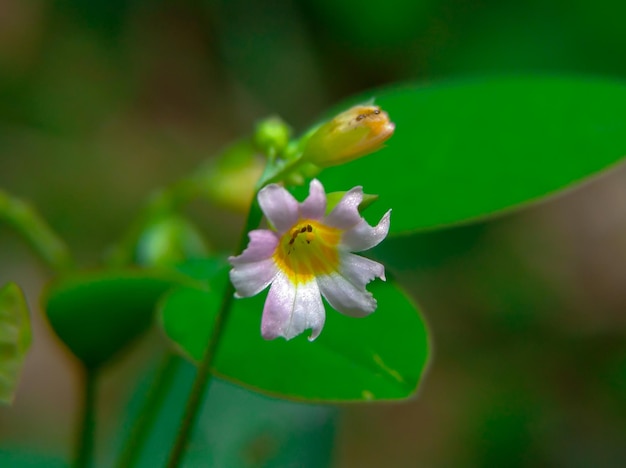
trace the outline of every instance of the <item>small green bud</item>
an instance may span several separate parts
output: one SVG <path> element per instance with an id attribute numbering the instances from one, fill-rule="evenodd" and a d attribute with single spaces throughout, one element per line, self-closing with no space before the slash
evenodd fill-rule
<path id="1" fill-rule="evenodd" d="M 201 171 L 196 176 L 197 183 L 201 185 L 210 199 L 218 204 L 244 213 L 249 207 L 255 192 L 255 185 L 262 174 L 267 161 L 260 155 L 252 142 L 247 140 L 236 143 L 226 150 L 216 161 L 212 161 Z"/>
<path id="2" fill-rule="evenodd" d="M 207 256 L 208 252 L 205 241 L 194 225 L 184 218 L 177 216 L 170 216 L 156 221 L 145 230 L 138 240 L 136 251 L 136 260 L 138 264 L 145 266 L 171 266 L 190 258 Z"/>
<path id="3" fill-rule="evenodd" d="M 393 135 L 395 128 L 395 124 L 389 120 L 389 115 L 378 106 L 366 105 L 357 105 L 343 112 L 328 122 L 324 123 L 305 140 L 303 150 L 302 161 L 310 162 L 321 168 L 342 164 L 376 151 L 383 147 L 383 143 Z"/>
<path id="4" fill-rule="evenodd" d="M 283 152 L 289 142 L 291 134 L 290 128 L 278 117 L 271 117 L 262 121 L 257 125 L 254 137 L 254 141 L 258 148 L 265 154 L 272 157 Z"/>

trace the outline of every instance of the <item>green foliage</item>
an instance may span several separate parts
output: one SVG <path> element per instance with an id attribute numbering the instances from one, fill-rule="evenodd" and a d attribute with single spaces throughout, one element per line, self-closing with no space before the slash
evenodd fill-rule
<path id="1" fill-rule="evenodd" d="M 209 283 L 222 264 L 188 260 L 206 254 L 203 245 L 230 246 L 238 212 L 246 212 L 268 156 L 297 156 L 287 124 L 265 120 L 252 138 L 244 139 L 216 159 L 213 150 L 252 126 L 268 109 L 299 130 L 338 97 L 387 84 L 421 81 L 424 85 L 380 89 L 353 102 L 375 98 L 397 124 L 397 132 L 382 152 L 318 174 L 329 193 L 329 209 L 343 192 L 358 184 L 379 198 L 364 214 L 372 223 L 391 207 L 391 236 L 369 253 L 423 300 L 438 336 L 436 368 L 420 406 L 428 408 L 428 418 L 415 417 L 414 409 L 377 408 L 374 418 L 358 414 L 356 431 L 346 423 L 335 463 L 349 465 L 527 466 L 621 466 L 625 458 L 626 360 L 620 283 L 623 230 L 620 221 L 619 172 L 536 213 L 541 217 L 507 217 L 499 223 L 492 218 L 581 185 L 626 156 L 623 84 L 583 75 L 626 77 L 625 2 L 610 0 L 568 2 L 431 0 L 262 2 L 176 2 L 112 1 L 24 2 L 8 0 L 0 40 L 0 245 L 5 276 L 16 270 L 38 281 L 40 270 L 23 269 L 21 253 L 4 234 L 21 236 L 56 279 L 43 301 L 58 336 L 91 368 L 107 362 L 149 325 L 159 304 L 185 313 L 167 322 L 191 355 L 200 356 L 206 346 L 196 327 L 210 324 L 224 291 L 224 271 L 209 290 L 172 272 L 180 260 L 182 274 Z M 232 355 L 241 349 L 241 381 L 259 380 L 262 369 L 284 382 L 307 383 L 307 364 L 336 337 L 343 354 L 351 348 L 365 363 L 371 338 L 359 328 L 397 311 L 383 284 L 372 285 L 381 308 L 365 320 L 347 319 L 328 308 L 328 323 L 319 341 L 262 342 L 258 336 L 263 297 L 237 301 L 215 369 L 239 365 Z M 295 455 L 276 464 L 311 464 L 332 445 L 318 446 L 305 432 L 302 447 L 292 448 L 272 425 L 258 424 L 259 433 L 272 434 L 253 444 L 234 444 L 233 427 L 244 431 L 259 415 L 259 408 L 245 404 L 247 398 L 265 399 L 217 382 L 185 462 L 221 466 L 268 466 L 267 449 Z M 38 460 L 38 445 L 65 457 L 68 451 L 51 448 L 62 440 L 32 408 L 6 412 L 2 427 L 11 434 L 0 447 L 0 466 L 66 466 L 66 460 Z M 30 339 L 26 303 L 17 285 L 0 288 L 0 399 L 14 383 Z M 109 271 L 64 276 L 83 258 L 95 258 L 95 249 L 108 244 L 137 208 L 137 196 L 207 158 L 200 171 L 154 193 L 142 214 L 104 260 Z M 140 466 L 162 466 L 181 412 L 158 414 L 158 423 L 169 430 L 167 438 L 155 437 L 145 453 L 162 455 Z M 241 422 L 230 415 L 216 387 L 226 396 L 240 395 Z M 435 438 L 424 451 L 418 437 L 406 444 L 407 425 Z M 183 405 L 196 370 L 188 364 L 186 379 L 173 400 Z M 317 174 L 309 167 L 275 181 L 304 183 Z M 334 386 L 333 374 L 321 376 L 321 363 L 311 387 Z M 209 243 L 205 245 L 194 225 L 178 216 L 195 213 Z M 168 273 L 122 270 L 132 264 L 169 269 Z M 404 333 L 401 320 L 377 333 Z M 311 421 L 298 421 L 285 435 L 310 428 Z M 231 443 L 233 458 L 219 458 L 223 443 Z M 25 446 L 25 438 L 48 438 L 48 443 Z M 45 401 L 52 393 L 45 390 L 29 394 Z M 515 77 L 485 77 L 485 73 L 514 73 Z M 50 222 L 45 222 L 29 201 L 33 201 Z M 290 415 L 271 409 L 277 420 Z M 75 258 L 61 239 L 70 240 Z M 152 381 L 145 388 L 164 388 Z M 537 72 L 553 76 L 520 76 Z M 22 317 L 18 325 L 4 323 Z"/>
<path id="2" fill-rule="evenodd" d="M 96 368 L 105 363 L 140 334 L 151 324 L 156 302 L 168 290 L 174 286 L 190 282 L 187 278 L 174 273 L 136 269 L 138 270 L 108 271 L 80 274 L 63 278 L 54 282 L 49 288 L 43 300 L 46 312 L 51 325 L 61 340 L 65 343 L 75 356 L 89 368 Z"/>
<path id="3" fill-rule="evenodd" d="M 621 137 L 626 129 L 621 113 L 626 106 L 626 87 L 620 83 L 589 79 L 520 77 L 480 79 L 429 86 L 385 89 L 376 93 L 377 103 L 390 114 L 398 129 L 385 150 L 345 165 L 326 169 L 320 177 L 329 192 L 360 185 L 381 198 L 369 208 L 374 217 L 393 207 L 391 234 L 415 233 L 470 222 L 542 198 L 598 172 L 620 160 L 625 151 Z M 329 308 L 324 334 L 312 344 L 303 336 L 290 341 L 263 341 L 258 332 L 264 297 L 235 301 L 213 368 L 216 373 L 264 392 L 296 399 L 327 401 L 350 401 L 406 398 L 415 391 L 428 356 L 427 332 L 417 310 L 393 282 L 370 286 L 379 302 L 379 311 L 364 320 L 347 319 Z M 48 293 L 47 312 L 53 327 L 70 348 L 89 367 L 98 367 L 147 327 L 158 299 L 177 282 L 170 277 L 136 272 L 111 272 L 57 282 Z M 213 291 L 189 285 L 173 290 L 161 304 L 160 319 L 167 336 L 192 360 L 199 361 L 204 353 L 227 279 L 226 269 L 219 270 L 217 261 L 184 266 L 188 275 L 212 282 Z M 423 250 L 412 248 L 414 239 L 409 236 L 382 246 L 375 253 L 392 264 L 414 260 Z"/>
<path id="4" fill-rule="evenodd" d="M 0 403 L 10 404 L 13 400 L 23 362 L 31 343 L 31 332 L 28 308 L 26 301 L 20 287 L 13 283 L 9 283 L 0 288 Z"/>
<path id="5" fill-rule="evenodd" d="M 500 77 L 451 82 L 422 86 L 392 87 L 369 93 L 353 101 L 361 102 L 373 97 L 396 124 L 396 134 L 388 141 L 386 149 L 348 164 L 327 169 L 319 177 L 329 192 L 361 184 L 366 192 L 380 194 L 380 201 L 370 208 L 373 218 L 380 217 L 389 207 L 393 208 L 391 234 L 399 234 L 475 221 L 556 193 L 617 163 L 626 155 L 626 121 L 623 117 L 626 106 L 626 84 L 615 81 L 566 77 Z"/>
<path id="6" fill-rule="evenodd" d="M 166 216 L 156 221 L 146 228 L 139 238 L 136 249 L 136 260 L 138 264 L 150 267 L 168 267 L 181 262 L 188 258 L 205 257 L 209 253 L 205 242 L 197 228 L 186 218 L 179 216 Z"/>
<path id="7" fill-rule="evenodd" d="M 323 468 L 328 467 L 334 452 L 335 429 L 339 411 L 332 406 L 306 404 L 269 398 L 216 378 L 212 380 L 199 416 L 198 429 L 191 438 L 190 445 L 195 448 L 186 455 L 183 466 L 208 468 L 233 467 L 237 468 L 303 466 L 310 468 Z M 178 430 L 177 423 L 181 417 L 186 399 L 197 370 L 191 363 L 178 356 L 171 356 L 166 384 L 161 386 L 162 395 L 156 408 L 158 416 L 150 428 L 143 446 L 132 460 L 115 458 L 113 449 L 108 452 L 110 456 L 102 462 L 102 466 L 125 466 L 141 468 L 161 467 L 165 465 L 171 444 Z M 134 389 L 127 405 L 120 409 L 121 429 L 114 435 L 118 442 L 128 440 L 129 433 L 124 429 L 132 426 L 132 421 L 143 415 L 146 402 L 155 392 L 153 372 L 137 374 L 138 382 L 130 381 L 128 389 Z"/>
<path id="8" fill-rule="evenodd" d="M 375 282 L 368 287 L 380 303 L 376 313 L 362 319 L 345 317 L 327 306 L 326 324 L 321 336 L 311 343 L 302 335 L 288 342 L 281 339 L 266 342 L 260 336 L 260 321 L 265 295 L 236 300 L 221 341 L 213 369 L 217 374 L 262 392 L 277 396 L 301 400 L 328 402 L 386 400 L 406 398 L 414 394 L 428 359 L 428 339 L 425 325 L 415 306 L 393 282 Z M 160 311 L 160 321 L 166 334 L 182 353 L 196 362 L 202 358 L 221 300 L 221 294 L 199 289 L 186 287 L 171 292 L 163 302 Z M 223 270 L 214 278 L 215 291 L 220 291 L 227 280 L 227 271 Z"/>

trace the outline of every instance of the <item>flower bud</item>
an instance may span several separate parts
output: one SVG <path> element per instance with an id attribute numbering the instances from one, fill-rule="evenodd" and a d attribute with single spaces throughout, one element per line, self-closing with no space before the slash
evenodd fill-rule
<path id="1" fill-rule="evenodd" d="M 267 155 L 281 153 L 287 146 L 290 139 L 290 129 L 279 117 L 271 117 L 260 122 L 257 126 L 254 136 L 254 140 L 256 144 L 263 153 Z"/>
<path id="2" fill-rule="evenodd" d="M 249 207 L 255 193 L 255 184 L 262 175 L 266 162 L 252 143 L 246 140 L 236 143 L 226 150 L 217 160 L 210 163 L 198 174 L 197 178 L 206 191 L 208 197 L 218 204 L 245 213 Z"/>
<path id="3" fill-rule="evenodd" d="M 359 105 L 351 108 L 318 127 L 304 142 L 302 161 L 308 161 L 320 167 L 327 167 L 342 164 L 378 150 L 382 148 L 385 141 L 392 136 L 395 129 L 395 124 L 389 120 L 389 115 L 377 106 L 369 105 Z"/>
<path id="4" fill-rule="evenodd" d="M 138 241 L 136 249 L 136 260 L 138 264 L 146 266 L 171 266 L 188 258 L 203 257 L 208 255 L 208 249 L 205 242 L 197 228 L 190 222 L 184 218 L 177 216 L 168 216 L 154 222 L 143 232 Z"/>

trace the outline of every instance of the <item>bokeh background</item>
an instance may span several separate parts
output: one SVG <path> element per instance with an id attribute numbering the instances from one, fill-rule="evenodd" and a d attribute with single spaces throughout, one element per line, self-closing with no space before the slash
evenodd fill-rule
<path id="1" fill-rule="evenodd" d="M 532 0 L 525 2 L 486 0 L 288 1 L 0 0 L 0 188 L 34 203 L 86 266 L 97 265 L 107 247 L 122 234 L 151 191 L 191 171 L 234 139 L 249 133 L 260 118 L 277 113 L 299 132 L 343 98 L 371 88 L 397 82 L 436 80 L 482 74 L 559 73 L 611 76 L 626 79 L 626 3 L 612 0 Z M 338 409 L 280 403 L 222 383 L 214 386 L 203 424 L 193 448 L 189 466 L 333 466 L 337 467 L 516 466 L 619 467 L 626 461 L 626 168 L 620 167 L 541 204 L 485 222 L 423 237 L 423 256 L 418 263 L 398 267 L 399 278 L 420 303 L 432 332 L 433 358 L 417 398 L 407 403 L 347 406 Z M 14 407 L 0 409 L 0 459 L 14 466 L 65 466 L 70 458 L 77 404 L 76 364 L 47 327 L 37 303 L 49 274 L 14 233 L 0 225 L 0 284 L 16 280 L 25 290 L 33 312 L 34 340 Z M 98 458 L 100 466 L 111 466 L 127 421 L 145 392 L 164 345 L 158 333 L 150 333 L 114 365 L 107 367 L 99 400 Z M 231 249 L 243 217 L 223 208 L 204 204 L 192 208 L 194 218 L 214 249 Z M 166 425 L 151 441 L 155 467 L 169 433 Z M 204 437 L 212 455 L 202 451 Z"/>

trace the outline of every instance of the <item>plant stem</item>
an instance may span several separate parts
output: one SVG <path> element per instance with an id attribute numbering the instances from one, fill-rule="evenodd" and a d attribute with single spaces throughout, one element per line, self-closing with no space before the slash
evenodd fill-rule
<path id="1" fill-rule="evenodd" d="M 75 468 L 83 468 L 92 466 L 93 462 L 94 443 L 96 383 L 96 370 L 84 367 L 82 391 L 83 391 L 79 430 L 77 437 L 77 443 L 74 464 Z"/>
<path id="2" fill-rule="evenodd" d="M 11 196 L 0 190 L 0 222 L 4 221 L 15 229 L 25 239 L 48 266 L 56 272 L 62 272 L 70 268 L 73 262 L 70 254 L 65 244 L 31 205 L 22 200 Z"/>
<path id="3" fill-rule="evenodd" d="M 233 299 L 235 290 L 230 280 L 223 293 L 222 302 L 215 319 L 214 326 L 198 369 L 185 409 L 182 421 L 167 464 L 168 468 L 176 468 L 181 464 L 187 444 L 199 413 L 204 395 L 211 376 L 211 367 L 223 332 L 225 328 Z M 257 226 L 261 219 L 262 213 L 255 196 L 242 234 L 237 252 L 241 252 L 247 243 L 247 232 Z"/>
<path id="4" fill-rule="evenodd" d="M 129 435 L 122 449 L 120 457 L 116 466 L 120 468 L 132 467 L 136 465 L 137 458 L 141 453 L 143 447 L 164 400 L 168 393 L 172 384 L 177 369 L 181 359 L 174 355 L 170 352 L 166 352 L 162 362 L 157 370 L 151 386 Z"/>

